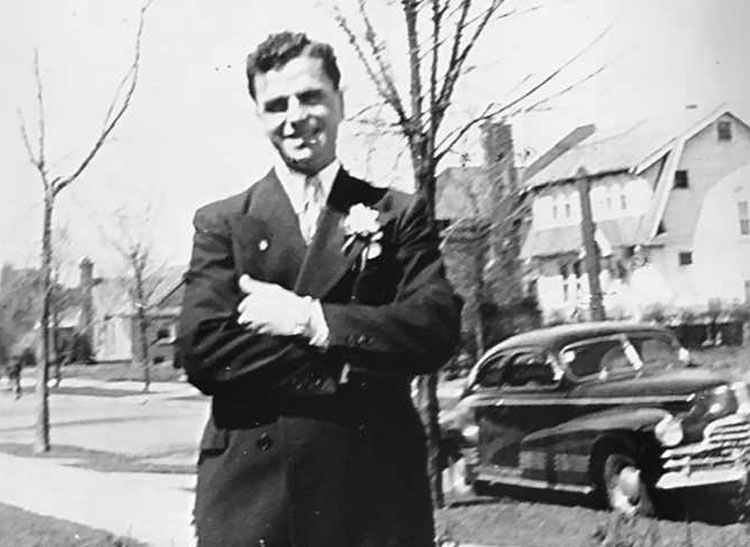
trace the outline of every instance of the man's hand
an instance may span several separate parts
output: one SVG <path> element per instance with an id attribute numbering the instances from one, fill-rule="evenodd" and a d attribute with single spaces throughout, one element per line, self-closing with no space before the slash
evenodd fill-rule
<path id="1" fill-rule="evenodd" d="M 253 279 L 245 273 L 239 280 L 239 287 L 246 295 L 238 306 L 239 317 L 236 322 L 257 333 L 285 336 L 309 335 L 310 328 L 312 300 L 308 297 L 301 297 L 290 291 L 276 284 L 258 281 Z"/>

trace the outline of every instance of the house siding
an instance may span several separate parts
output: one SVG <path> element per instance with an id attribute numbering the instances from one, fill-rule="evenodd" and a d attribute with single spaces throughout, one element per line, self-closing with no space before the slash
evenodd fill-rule
<path id="1" fill-rule="evenodd" d="M 750 129 L 731 115 L 725 114 L 686 141 L 684 150 L 677 169 L 687 171 L 689 178 L 689 188 L 671 188 L 663 218 L 666 232 L 658 238 L 660 242 L 677 248 L 692 249 L 696 221 L 705 202 L 707 194 L 716 183 L 746 163 L 750 160 Z M 732 125 L 732 140 L 720 142 L 717 138 L 717 125 L 719 121 L 730 121 Z"/>
<path id="2" fill-rule="evenodd" d="M 695 132 L 676 138 L 672 149 L 662 149 L 641 172 L 609 174 L 592 180 L 591 189 L 592 210 L 595 222 L 630 218 L 639 228 L 632 244 L 625 240 L 611 249 L 604 249 L 598 236 L 607 226 L 601 223 L 596 237 L 603 251 L 601 282 L 606 310 L 610 317 L 640 317 L 654 305 L 673 311 L 686 307 L 698 313 L 718 304 L 724 307 L 750 301 L 750 235 L 742 235 L 739 202 L 750 202 L 750 127 L 726 112 Z M 589 301 L 587 277 L 583 272 L 572 278 L 571 265 L 580 259 L 582 250 L 573 247 L 569 231 L 580 224 L 579 198 L 574 182 L 538 186 L 534 195 L 531 233 L 538 237 L 527 239 L 522 256 L 528 260 L 528 276 L 535 279 L 540 304 L 546 321 L 572 320 L 586 314 Z M 717 124 L 722 121 L 731 121 L 732 140 L 718 141 Z M 687 188 L 673 188 L 675 169 L 688 171 Z M 688 252 L 693 263 L 681 264 L 679 255 Z M 567 270 L 567 279 L 560 274 Z M 565 213 L 567 203 L 571 214 Z"/>

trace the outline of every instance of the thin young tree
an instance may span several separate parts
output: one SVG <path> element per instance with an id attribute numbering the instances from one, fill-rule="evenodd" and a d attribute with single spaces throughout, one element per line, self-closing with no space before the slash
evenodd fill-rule
<path id="1" fill-rule="evenodd" d="M 470 59 L 477 45 L 495 21 L 540 8 L 536 5 L 519 9 L 502 9 L 506 0 L 392 0 L 385 3 L 356 0 L 356 15 L 351 17 L 344 13 L 342 1 L 332 0 L 334 18 L 340 29 L 344 32 L 376 91 L 381 102 L 391 114 L 386 121 L 379 119 L 375 122 L 377 127 L 387 130 L 392 128 L 403 137 L 410 155 L 416 190 L 423 195 L 430 210 L 434 213 L 437 169 L 440 163 L 467 134 L 483 122 L 501 117 L 507 117 L 531 107 L 525 103 L 536 100 L 536 95 L 582 56 L 592 43 L 540 77 L 524 79 L 513 98 L 500 102 L 490 102 L 476 115 L 457 125 L 445 128 L 446 114 L 454 103 L 457 84 L 472 68 Z M 428 452 L 428 468 L 434 505 L 440 508 L 443 504 L 439 447 L 440 435 L 438 415 L 437 374 L 420 377 L 418 403 L 427 432 Z M 377 26 L 369 10 L 376 7 L 398 9 L 404 26 L 407 47 L 404 53 L 408 70 L 408 91 L 404 94 L 399 88 L 391 54 L 384 38 L 385 29 Z M 580 79 L 578 84 L 593 77 L 600 69 Z M 564 93 L 576 84 L 572 84 L 556 93 Z M 382 108 L 374 107 L 363 110 L 369 113 Z"/>
<path id="2" fill-rule="evenodd" d="M 133 342 L 133 354 L 135 362 L 139 364 L 143 374 L 144 392 L 150 392 L 151 376 L 151 327 L 153 323 L 153 311 L 157 303 L 153 299 L 160 289 L 165 279 L 162 273 L 166 268 L 154 259 L 149 235 L 153 232 L 150 221 L 151 217 L 151 208 L 148 204 L 141 214 L 120 210 L 115 213 L 118 229 L 115 237 L 108 238 L 111 244 L 122 258 L 125 271 L 121 278 L 126 288 L 131 305 L 134 331 Z"/>
<path id="3" fill-rule="evenodd" d="M 36 393 L 37 409 L 33 449 L 36 454 L 50 451 L 50 432 L 48 390 L 48 369 L 51 358 L 50 322 L 52 313 L 53 283 L 53 256 L 52 223 L 56 200 L 60 193 L 76 181 L 91 164 L 129 108 L 136 89 L 141 61 L 141 43 L 149 1 L 141 8 L 137 27 L 133 58 L 125 74 L 119 83 L 105 114 L 101 130 L 95 137 L 92 145 L 75 168 L 68 174 L 51 172 L 47 159 L 48 155 L 46 144 L 46 119 L 43 88 L 38 51 L 34 53 L 33 69 L 36 87 L 37 119 L 37 141 L 33 144 L 24 116 L 19 109 L 21 135 L 29 159 L 37 171 L 43 187 L 43 213 L 41 259 L 41 268 L 43 292 L 43 301 L 41 319 L 41 341 L 42 345 L 41 360 L 37 369 Z"/>

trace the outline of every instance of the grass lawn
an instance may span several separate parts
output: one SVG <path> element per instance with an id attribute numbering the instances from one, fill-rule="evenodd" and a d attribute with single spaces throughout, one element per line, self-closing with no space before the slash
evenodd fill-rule
<path id="1" fill-rule="evenodd" d="M 699 350 L 695 349 L 690 351 L 693 360 L 702 366 L 706 366 L 719 373 L 724 374 L 733 379 L 742 379 L 747 380 L 750 375 L 750 343 L 743 346 L 721 346 L 705 348 Z"/>
<path id="2" fill-rule="evenodd" d="M 156 463 L 149 460 L 149 456 L 135 456 L 67 445 L 53 444 L 49 452 L 34 455 L 32 444 L 9 443 L 0 442 L 0 453 L 16 456 L 40 459 L 56 459 L 69 460 L 68 465 L 100 472 L 120 472 L 143 473 L 176 474 L 195 474 L 196 468 L 194 464 L 170 463 Z M 157 455 L 162 457 L 171 455 L 166 453 Z M 172 454 L 183 455 L 178 450 Z"/>
<path id="3" fill-rule="evenodd" d="M 143 368 L 140 364 L 131 362 L 114 362 L 88 365 L 78 364 L 68 365 L 62 368 L 63 385 L 66 378 L 87 378 L 105 381 L 142 381 L 144 376 Z M 152 382 L 179 381 L 183 375 L 183 370 L 174 368 L 171 362 L 165 362 L 150 365 L 150 378 Z M 54 369 L 50 369 L 50 378 L 54 378 Z M 29 373 L 34 372 L 29 369 Z"/>
<path id="4" fill-rule="evenodd" d="M 82 525 L 51 517 L 36 514 L 11 506 L 0 503 L 0 547 L 146 547 L 144 543 L 128 538 L 117 537 L 106 531 L 90 528 Z"/>

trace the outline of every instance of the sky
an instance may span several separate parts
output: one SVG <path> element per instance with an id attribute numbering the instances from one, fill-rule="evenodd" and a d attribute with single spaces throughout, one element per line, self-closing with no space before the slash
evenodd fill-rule
<path id="1" fill-rule="evenodd" d="M 111 240 L 118 237 L 117 213 L 122 213 L 149 238 L 160 263 L 185 264 L 189 258 L 193 213 L 199 205 L 243 190 L 267 170 L 273 155 L 258 127 L 246 89 L 244 66 L 245 55 L 273 30 L 298 28 L 334 45 L 341 63 L 347 110 L 350 114 L 374 101 L 374 91 L 345 38 L 326 9 L 314 0 L 223 0 L 212 4 L 183 0 L 154 0 L 147 13 L 139 84 L 130 110 L 85 174 L 59 196 L 54 224 L 65 227 L 69 238 L 60 251 L 62 262 L 74 265 L 86 254 L 94 260 L 98 275 L 112 275 L 123 269 Z M 552 97 L 540 110 L 519 113 L 511 119 L 517 148 L 537 156 L 577 125 L 593 122 L 600 126 L 624 124 L 697 104 L 707 108 L 728 101 L 741 116 L 750 115 L 750 64 L 745 56 L 750 47 L 750 3 L 743 0 L 535 0 L 508 0 L 508 8 L 518 7 L 522 14 L 502 19 L 488 29 L 471 59 L 472 70 L 459 85 L 445 127 L 460 123 L 492 101 L 507 101 L 582 49 L 586 51 L 536 98 Z M 34 140 L 36 121 L 33 57 L 38 50 L 44 89 L 49 166 L 52 174 L 69 174 L 92 144 L 114 90 L 130 61 L 141 0 L 5 0 L 0 6 L 0 189 L 0 261 L 22 266 L 37 266 L 41 235 L 41 183 L 23 148 L 19 127 L 22 116 Z M 351 171 L 379 183 L 412 189 L 407 155 L 399 141 L 362 139 L 359 125 L 349 121 L 342 126 L 339 155 Z M 403 27 L 396 2 L 379 0 L 373 15 L 387 42 L 401 90 L 406 91 Z M 476 136 L 471 135 L 456 148 L 477 163 Z M 595 76 L 558 97 L 555 93 L 601 69 Z M 443 167 L 458 163 L 458 153 L 449 155 Z"/>

